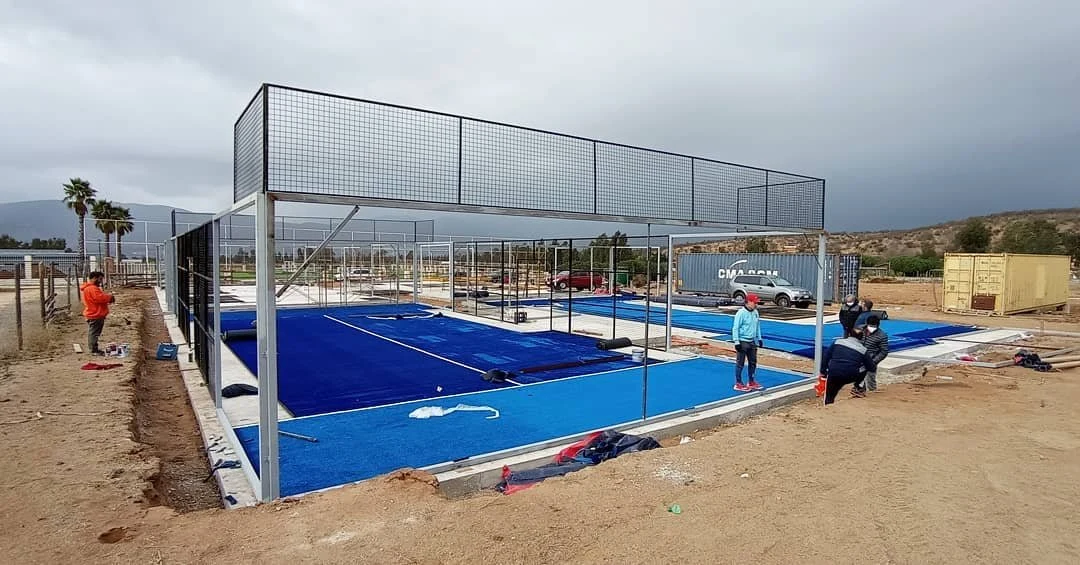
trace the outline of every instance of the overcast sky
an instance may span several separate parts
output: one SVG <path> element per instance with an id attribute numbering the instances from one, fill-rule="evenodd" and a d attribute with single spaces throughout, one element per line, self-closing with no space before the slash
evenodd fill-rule
<path id="1" fill-rule="evenodd" d="M 87 178 L 109 199 L 208 210 L 224 209 L 232 199 L 232 123 L 261 82 L 273 82 L 434 109 L 608 140 L 807 174 L 827 179 L 827 228 L 833 231 L 912 226 L 1005 209 L 1080 206 L 1080 1 L 915 2 L 907 1 L 638 2 L 515 2 L 237 1 L 209 2 L 0 0 L 0 202 L 58 197 L 61 184 L 72 175 Z"/>

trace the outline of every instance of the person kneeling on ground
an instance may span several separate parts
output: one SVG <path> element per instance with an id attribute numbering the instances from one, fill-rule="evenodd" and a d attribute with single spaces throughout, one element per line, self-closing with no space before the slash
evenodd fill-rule
<path id="1" fill-rule="evenodd" d="M 869 362 L 864 380 L 854 385 L 852 391 L 852 395 L 860 397 L 865 395 L 866 390 L 877 391 L 877 384 L 876 375 L 877 367 L 889 354 L 889 338 L 886 332 L 880 328 L 880 318 L 874 314 L 867 318 L 866 326 L 862 330 L 862 342 L 867 351 Z"/>
<path id="2" fill-rule="evenodd" d="M 822 353 L 822 373 L 826 378 L 825 396 L 824 401 L 826 405 L 834 403 L 837 393 L 846 385 L 861 382 L 864 378 L 868 368 L 870 359 L 865 346 L 854 335 L 838 339 Z"/>
<path id="3" fill-rule="evenodd" d="M 732 330 L 732 336 L 736 352 L 735 375 L 734 391 L 745 392 L 764 388 L 756 381 L 755 376 L 757 364 L 757 346 L 763 344 L 761 333 L 759 314 L 756 309 L 759 299 L 757 295 L 750 294 L 745 297 L 745 305 L 735 314 Z M 748 363 L 748 385 L 743 385 L 742 376 L 744 363 Z"/>
<path id="4" fill-rule="evenodd" d="M 104 327 L 105 320 L 109 313 L 109 304 L 116 302 L 114 296 L 103 291 L 100 286 L 104 277 L 104 273 L 96 271 L 90 273 L 88 280 L 80 286 L 80 293 L 84 307 L 84 315 L 88 324 L 88 344 L 91 354 L 98 355 L 105 354 L 99 347 L 99 339 Z"/>

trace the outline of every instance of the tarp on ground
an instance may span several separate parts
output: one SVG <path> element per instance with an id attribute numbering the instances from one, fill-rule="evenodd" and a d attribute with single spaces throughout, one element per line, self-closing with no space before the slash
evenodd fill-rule
<path id="1" fill-rule="evenodd" d="M 508 495 L 530 487 L 550 477 L 561 476 L 591 466 L 627 453 L 654 449 L 660 447 L 660 443 L 651 437 L 626 434 L 611 430 L 593 433 L 585 439 L 566 448 L 557 455 L 552 463 L 535 468 L 519 471 L 510 471 L 508 467 L 503 467 L 503 481 L 497 486 L 498 490 Z"/>

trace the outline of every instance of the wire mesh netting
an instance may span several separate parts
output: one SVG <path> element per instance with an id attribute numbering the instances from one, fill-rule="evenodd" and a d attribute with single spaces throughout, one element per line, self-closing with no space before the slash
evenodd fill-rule
<path id="1" fill-rule="evenodd" d="M 394 203 L 463 206 L 482 212 L 514 211 L 559 213 L 565 217 L 623 219 L 642 222 L 767 227 L 816 230 L 823 228 L 824 184 L 823 179 L 583 138 L 529 128 L 279 86 L 266 86 L 256 101 L 266 101 L 264 130 L 249 124 L 258 109 L 254 102 L 236 123 L 236 199 L 248 194 L 255 181 L 243 173 L 265 166 L 267 191 L 353 197 Z M 250 140 L 258 131 L 266 136 L 266 164 Z"/>

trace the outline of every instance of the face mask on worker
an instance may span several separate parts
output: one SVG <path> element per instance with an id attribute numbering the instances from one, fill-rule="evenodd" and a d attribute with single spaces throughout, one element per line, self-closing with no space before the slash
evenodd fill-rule
<path id="1" fill-rule="evenodd" d="M 877 327 L 869 326 L 866 328 L 866 332 L 869 333 L 873 333 L 879 329 Z"/>

